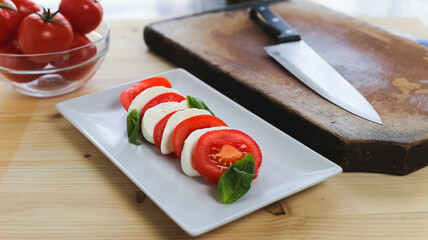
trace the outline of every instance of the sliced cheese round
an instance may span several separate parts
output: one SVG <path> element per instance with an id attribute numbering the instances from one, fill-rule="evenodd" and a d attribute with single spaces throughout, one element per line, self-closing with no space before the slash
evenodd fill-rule
<path id="1" fill-rule="evenodd" d="M 187 175 L 191 177 L 196 177 L 201 175 L 193 168 L 192 159 L 193 152 L 196 145 L 200 137 L 204 134 L 210 131 L 225 129 L 229 128 L 225 126 L 221 126 L 219 127 L 215 127 L 200 129 L 193 131 L 187 138 L 184 143 L 184 144 L 181 156 L 181 165 L 183 172 Z"/>
<path id="2" fill-rule="evenodd" d="M 179 103 L 177 102 L 167 102 L 161 103 L 147 110 L 143 116 L 141 125 L 142 133 L 145 139 L 151 143 L 154 144 L 153 134 L 156 124 L 164 117 L 171 112 L 181 110 L 188 109 L 188 105 L 187 100 L 185 100 Z"/>
<path id="3" fill-rule="evenodd" d="M 182 121 L 188 118 L 199 115 L 211 115 L 208 111 L 201 109 L 193 108 L 189 108 L 191 109 L 186 109 L 182 111 L 179 111 L 173 114 L 169 119 L 165 126 L 162 137 L 161 145 L 160 149 L 163 154 L 169 154 L 173 152 L 174 152 L 173 143 L 172 144 L 173 133 L 175 129 L 176 126 Z"/>
<path id="4" fill-rule="evenodd" d="M 171 92 L 179 94 L 179 93 L 176 89 L 163 87 L 164 86 L 157 86 L 146 89 L 135 97 L 131 103 L 128 109 L 128 113 L 135 109 L 139 111 L 141 111 L 146 104 L 155 97 L 161 94 Z"/>

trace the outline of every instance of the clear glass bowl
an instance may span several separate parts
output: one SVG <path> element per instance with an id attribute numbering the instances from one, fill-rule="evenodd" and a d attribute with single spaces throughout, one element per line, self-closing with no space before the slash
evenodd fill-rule
<path id="1" fill-rule="evenodd" d="M 100 66 L 109 47 L 109 38 L 110 28 L 108 24 L 103 21 L 98 28 L 86 35 L 93 43 L 65 51 L 43 54 L 12 54 L 0 53 L 0 78 L 9 86 L 13 89 L 23 94 L 36 97 L 48 97 L 62 95 L 73 91 L 81 87 L 93 76 Z M 71 56 L 81 55 L 87 55 L 79 58 L 83 60 L 74 61 L 75 63 L 64 64 L 64 60 Z"/>

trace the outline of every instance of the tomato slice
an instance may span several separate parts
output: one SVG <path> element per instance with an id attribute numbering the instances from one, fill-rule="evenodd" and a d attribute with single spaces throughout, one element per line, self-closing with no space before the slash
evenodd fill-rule
<path id="1" fill-rule="evenodd" d="M 141 115 L 140 119 L 142 119 L 144 115 L 145 112 L 149 109 L 161 103 L 168 102 L 180 102 L 186 99 L 185 97 L 179 94 L 171 92 L 167 92 L 159 95 L 155 97 L 145 104 L 140 113 Z"/>
<path id="2" fill-rule="evenodd" d="M 194 131 L 200 129 L 221 126 L 227 126 L 227 124 L 223 122 L 220 118 L 210 115 L 197 115 L 199 116 L 194 116 L 184 120 L 179 123 L 176 127 L 173 133 L 173 143 L 174 151 L 179 158 L 181 158 L 181 154 L 183 149 L 184 143 L 188 136 Z"/>
<path id="3" fill-rule="evenodd" d="M 162 77 L 155 77 L 147 79 L 146 79 L 139 82 L 129 87 L 122 92 L 120 96 L 120 100 L 123 106 L 126 110 L 128 110 L 129 106 L 134 98 L 139 94 L 145 90 L 151 87 L 158 86 L 163 86 L 168 88 L 172 88 L 171 83 L 166 78 Z"/>
<path id="4" fill-rule="evenodd" d="M 205 133 L 201 136 L 196 145 L 192 156 L 193 168 L 203 177 L 212 183 L 217 184 L 221 176 L 234 162 L 238 161 L 248 153 L 252 153 L 255 161 L 255 178 L 256 178 L 262 162 L 262 153 L 257 143 L 249 136 L 243 132 L 233 129 L 227 129 L 223 130 L 216 130 Z"/>
<path id="5" fill-rule="evenodd" d="M 154 142 L 157 148 L 160 150 L 162 139 L 163 133 L 166 125 L 169 119 L 173 114 L 177 112 L 178 111 L 174 111 L 168 114 L 164 117 L 156 124 L 154 129 L 153 136 Z"/>

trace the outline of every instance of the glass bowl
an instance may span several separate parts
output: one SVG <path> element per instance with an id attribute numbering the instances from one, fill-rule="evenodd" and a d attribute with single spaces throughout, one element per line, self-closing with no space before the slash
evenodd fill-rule
<path id="1" fill-rule="evenodd" d="M 73 91 L 81 87 L 93 76 L 100 66 L 109 47 L 109 39 L 110 27 L 104 20 L 95 30 L 85 35 L 92 42 L 89 44 L 65 51 L 42 54 L 16 54 L 0 53 L 0 78 L 9 86 L 13 89 L 23 94 L 36 97 L 48 97 L 62 95 Z M 66 62 L 73 55 L 73 61 Z"/>

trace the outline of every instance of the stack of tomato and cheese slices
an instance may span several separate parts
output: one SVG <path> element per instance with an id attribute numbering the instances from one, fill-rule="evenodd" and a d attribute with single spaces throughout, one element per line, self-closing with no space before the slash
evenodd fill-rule
<path id="1" fill-rule="evenodd" d="M 125 89 L 120 96 L 120 100 L 124 108 L 128 111 L 127 126 L 129 141 L 137 145 L 141 144 L 138 140 L 140 129 L 144 139 L 155 145 L 165 155 L 175 154 L 181 161 L 182 172 L 191 177 L 201 176 L 214 184 L 218 184 L 219 194 L 224 203 L 230 203 L 235 201 L 245 194 L 250 188 L 252 180 L 256 178 L 262 161 L 262 153 L 257 143 L 244 132 L 229 128 L 226 123 L 217 117 L 213 113 L 202 100 L 189 96 L 185 97 L 172 87 L 168 79 L 161 77 L 153 77 L 141 81 Z"/>

